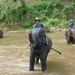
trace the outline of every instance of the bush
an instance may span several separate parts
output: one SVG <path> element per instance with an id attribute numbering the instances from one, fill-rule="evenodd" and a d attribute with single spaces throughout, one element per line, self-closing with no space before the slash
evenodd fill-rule
<path id="1" fill-rule="evenodd" d="M 21 27 L 26 28 L 30 28 L 34 25 L 29 22 L 31 21 L 26 21 L 22 23 L 21 26 Z"/>
<path id="2" fill-rule="evenodd" d="M 46 10 L 48 11 L 47 16 L 50 17 L 51 17 L 52 13 L 52 12 L 54 9 L 54 2 L 49 2 L 47 7 Z"/>
<path id="3" fill-rule="evenodd" d="M 53 27 L 60 28 L 61 27 L 60 23 L 60 19 L 59 21 L 56 17 L 56 19 L 49 19 L 48 22 L 45 23 L 45 26 L 48 27 Z"/>
<path id="4" fill-rule="evenodd" d="M 52 13 L 53 16 L 51 17 L 56 18 L 60 18 L 58 19 L 62 18 L 61 14 L 57 8 L 54 8 L 53 12 Z"/>
<path id="5" fill-rule="evenodd" d="M 33 4 L 34 10 L 40 11 L 45 10 L 46 10 L 46 9 L 48 5 L 49 4 L 45 1 L 44 1 L 42 2 L 41 2 L 37 4 L 38 3 Z"/>
<path id="6" fill-rule="evenodd" d="M 67 20 L 68 20 L 72 18 L 73 18 L 75 11 L 74 7 L 75 8 L 75 7 L 72 6 L 71 4 L 71 6 L 67 5 L 66 5 L 63 10 L 64 14 L 67 16 Z"/>
<path id="7" fill-rule="evenodd" d="M 63 6 L 60 0 L 56 0 L 55 4 L 54 2 L 54 7 L 61 11 L 63 9 L 64 5 Z"/>
<path id="8" fill-rule="evenodd" d="M 26 0 L 13 0 L 13 3 L 18 3 L 16 4 L 20 3 L 19 6 L 15 5 L 18 7 L 13 7 L 12 2 L 11 5 L 8 5 L 6 6 L 4 2 L 0 3 L 0 21 L 4 21 L 5 22 L 9 25 L 13 24 L 12 25 L 14 28 L 15 23 L 18 25 L 20 26 L 18 27 L 29 28 L 33 27 L 34 23 L 34 19 L 37 17 L 40 18 L 41 22 L 44 22 L 47 27 L 53 26 L 56 27 L 61 27 L 60 23 L 60 19 L 62 24 L 62 21 L 66 21 L 70 19 L 73 19 L 75 22 L 75 14 L 74 16 L 75 10 L 75 3 L 72 5 L 62 5 L 60 1 L 62 0 L 41 0 L 41 2 L 32 4 L 31 5 L 27 4 L 26 6 L 25 1 Z M 9 1 L 7 0 L 7 5 L 8 3 Z M 50 19 L 51 18 L 53 19 Z"/>

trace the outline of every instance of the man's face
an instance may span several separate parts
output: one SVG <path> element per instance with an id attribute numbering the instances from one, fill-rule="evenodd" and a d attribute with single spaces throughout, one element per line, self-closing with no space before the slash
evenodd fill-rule
<path id="1" fill-rule="evenodd" d="M 37 20 L 36 19 L 35 23 L 38 24 L 41 22 Z"/>

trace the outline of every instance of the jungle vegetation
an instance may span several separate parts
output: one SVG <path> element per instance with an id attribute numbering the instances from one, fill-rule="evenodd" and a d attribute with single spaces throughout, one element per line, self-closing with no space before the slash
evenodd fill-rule
<path id="1" fill-rule="evenodd" d="M 4 28 L 5 27 L 9 27 L 7 28 L 15 30 L 18 29 L 23 29 L 32 28 L 34 24 L 34 20 L 36 17 L 40 18 L 41 22 L 43 22 L 44 23 L 46 27 L 50 27 L 63 28 L 67 27 L 68 23 L 70 19 L 73 19 L 75 23 L 75 0 L 0 0 L 0 27 Z"/>

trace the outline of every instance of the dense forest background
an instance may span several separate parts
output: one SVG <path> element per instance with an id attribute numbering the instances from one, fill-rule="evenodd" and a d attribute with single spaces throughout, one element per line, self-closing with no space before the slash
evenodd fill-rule
<path id="1" fill-rule="evenodd" d="M 43 22 L 44 23 L 46 27 L 51 27 L 62 28 L 66 28 L 68 25 L 68 21 L 69 23 L 70 19 L 73 19 L 75 23 L 75 0 L 0 0 L 0 27 L 2 28 L 6 28 L 6 27 L 10 29 L 16 30 L 17 29 L 23 29 L 32 28 L 35 22 L 34 23 L 34 19 L 37 17 L 40 18 L 41 22 Z"/>

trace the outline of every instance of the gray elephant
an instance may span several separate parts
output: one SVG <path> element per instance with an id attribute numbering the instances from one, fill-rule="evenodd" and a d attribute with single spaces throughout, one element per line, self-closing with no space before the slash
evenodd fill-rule
<path id="1" fill-rule="evenodd" d="M 3 31 L 4 30 L 0 29 L 0 38 L 3 38 Z"/>
<path id="2" fill-rule="evenodd" d="M 71 29 L 66 31 L 65 34 L 67 42 L 67 44 L 70 44 L 71 41 L 74 45 L 75 43 L 75 28 L 73 28 Z"/>
<path id="3" fill-rule="evenodd" d="M 30 44 L 31 42 L 30 49 L 30 69 L 28 70 L 33 71 L 34 71 L 34 65 L 35 63 L 38 64 L 38 60 L 40 59 L 42 67 L 41 69 L 42 71 L 46 71 L 46 60 L 47 56 L 51 49 L 52 45 L 52 41 L 50 37 L 48 36 L 47 35 L 48 41 L 48 46 L 46 43 L 46 36 L 45 32 L 43 28 L 33 28 L 30 33 L 29 36 Z M 36 62 L 35 60 L 36 57 Z"/>

